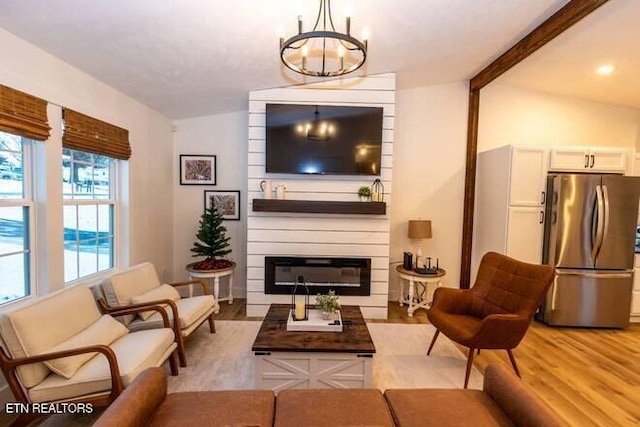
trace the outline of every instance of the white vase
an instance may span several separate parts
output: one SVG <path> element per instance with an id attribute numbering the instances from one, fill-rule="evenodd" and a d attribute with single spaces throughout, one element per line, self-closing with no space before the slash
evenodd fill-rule
<path id="1" fill-rule="evenodd" d="M 333 313 L 325 312 L 323 310 L 322 315 L 323 319 L 327 320 L 331 320 L 335 317 L 336 313 L 334 311 Z"/>
<path id="2" fill-rule="evenodd" d="M 363 202 L 368 202 L 369 200 L 369 196 L 359 196 L 360 201 Z"/>

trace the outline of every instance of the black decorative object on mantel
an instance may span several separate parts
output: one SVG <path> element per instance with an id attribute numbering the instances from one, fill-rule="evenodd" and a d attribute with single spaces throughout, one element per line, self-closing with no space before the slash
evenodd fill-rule
<path id="1" fill-rule="evenodd" d="M 383 202 L 384 200 L 384 187 L 380 179 L 376 178 L 372 184 L 371 187 L 371 201 L 376 202 Z"/>
<path id="2" fill-rule="evenodd" d="M 299 321 L 308 320 L 309 290 L 305 282 L 303 276 L 298 276 L 292 292 L 291 308 L 292 318 L 295 321 Z"/>

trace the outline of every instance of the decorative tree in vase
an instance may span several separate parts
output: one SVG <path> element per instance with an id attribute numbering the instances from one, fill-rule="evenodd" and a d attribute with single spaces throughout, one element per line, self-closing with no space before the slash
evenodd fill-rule
<path id="1" fill-rule="evenodd" d="M 220 258 L 231 252 L 229 242 L 230 238 L 226 236 L 226 227 L 222 226 L 223 217 L 212 203 L 211 207 L 206 208 L 199 222 L 200 227 L 195 237 L 200 241 L 194 242 L 194 246 L 190 251 L 194 253 L 193 257 L 206 256 L 205 260 L 193 263 L 187 267 L 193 270 L 217 270 L 231 267 L 233 263 L 225 259 Z"/>

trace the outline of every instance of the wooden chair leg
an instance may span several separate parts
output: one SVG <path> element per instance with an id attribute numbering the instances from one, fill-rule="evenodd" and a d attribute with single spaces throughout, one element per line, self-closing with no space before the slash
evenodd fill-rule
<path id="1" fill-rule="evenodd" d="M 427 355 L 430 355 L 430 353 L 441 331 L 437 330 L 436 331 L 433 338 L 428 350 Z"/>
<path id="2" fill-rule="evenodd" d="M 213 319 L 214 314 L 212 313 L 209 317 L 208 319 L 210 332 L 213 333 L 217 332 L 216 331 L 215 329 L 214 318 Z"/>
<path id="3" fill-rule="evenodd" d="M 519 370 L 512 352 L 511 350 L 505 350 L 507 351 L 512 365 L 515 372 L 518 377 L 521 377 Z"/>
<path id="4" fill-rule="evenodd" d="M 475 349 L 471 348 L 469 348 L 468 360 L 467 361 L 466 371 L 464 385 L 464 389 L 466 389 L 468 384 L 469 379 L 473 360 L 475 351 Z"/>
<path id="5" fill-rule="evenodd" d="M 176 354 L 176 348 L 171 354 L 169 358 L 169 361 L 171 373 L 172 376 L 177 376 L 178 374 L 178 370 Z"/>
<path id="6" fill-rule="evenodd" d="M 187 367 L 186 355 L 184 347 L 184 339 L 181 333 L 179 333 L 179 334 L 176 341 L 177 341 L 177 350 L 180 363 L 180 367 Z"/>
<path id="7" fill-rule="evenodd" d="M 480 353 L 480 347 L 479 349 L 478 347 L 477 352 L 476 354 L 479 355 Z"/>

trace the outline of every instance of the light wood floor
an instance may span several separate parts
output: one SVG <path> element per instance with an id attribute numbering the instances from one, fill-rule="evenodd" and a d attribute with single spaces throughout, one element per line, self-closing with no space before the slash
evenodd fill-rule
<path id="1" fill-rule="evenodd" d="M 552 328 L 535 321 L 520 345 L 514 351 L 523 379 L 571 426 L 640 426 L 640 325 L 634 325 L 624 330 L 586 329 L 576 328 Z M 399 307 L 397 303 L 390 302 L 388 319 L 375 322 L 402 323 L 428 323 L 425 310 L 417 310 L 412 318 L 407 316 L 406 307 Z M 222 320 L 247 320 L 245 300 L 234 300 L 234 304 L 221 303 L 221 313 L 216 318 Z M 505 351 L 485 351 L 475 357 L 474 364 L 482 373 L 488 363 L 501 363 L 511 367 Z M 460 347 L 461 352 L 467 355 L 465 347 Z M 461 372 L 460 382 L 462 386 L 464 373 Z"/>

